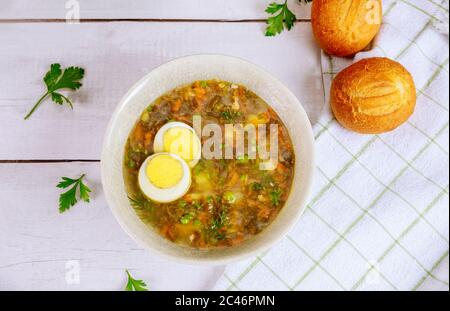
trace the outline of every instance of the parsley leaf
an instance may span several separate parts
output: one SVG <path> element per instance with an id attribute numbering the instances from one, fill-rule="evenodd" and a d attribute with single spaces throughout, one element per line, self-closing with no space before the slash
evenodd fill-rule
<path id="1" fill-rule="evenodd" d="M 227 216 L 228 211 L 226 207 L 222 207 L 222 209 L 212 220 L 209 226 L 206 230 L 207 238 L 213 242 L 215 242 L 226 239 L 226 234 L 224 233 L 222 229 L 223 229 L 228 225 L 229 221 L 228 214 Z"/>
<path id="2" fill-rule="evenodd" d="M 269 194 L 271 201 L 272 205 L 277 206 L 280 204 L 282 194 L 282 190 L 278 188 L 274 188 L 276 189 L 271 190 Z"/>
<path id="3" fill-rule="evenodd" d="M 85 175 L 84 173 L 82 176 L 77 179 L 73 179 L 66 177 L 62 177 L 62 181 L 60 181 L 57 185 L 58 188 L 64 189 L 73 186 L 69 190 L 61 194 L 59 200 L 59 209 L 60 213 L 62 213 L 74 206 L 78 201 L 76 196 L 78 187 L 79 189 L 79 196 L 81 200 L 88 203 L 90 199 L 89 193 L 92 191 L 82 181 Z"/>
<path id="4" fill-rule="evenodd" d="M 272 3 L 266 8 L 265 12 L 271 15 L 267 20 L 268 27 L 267 25 L 265 36 L 274 36 L 281 33 L 285 28 L 289 30 L 294 26 L 294 22 L 296 21 L 296 17 L 294 13 L 290 11 L 288 7 L 287 0 L 285 0 L 284 4 Z M 307 3 L 312 2 L 312 0 L 298 0 L 301 2 Z"/>
<path id="5" fill-rule="evenodd" d="M 285 0 L 284 4 L 270 3 L 266 10 L 266 14 L 267 13 L 274 16 L 269 17 L 267 21 L 266 36 L 274 36 L 282 32 L 285 27 L 289 30 L 293 27 L 296 18 L 295 14 L 290 11 L 287 4 L 287 0 Z"/>
<path id="6" fill-rule="evenodd" d="M 221 112 L 221 117 L 227 121 L 234 121 L 242 115 L 243 114 L 239 111 L 234 111 L 230 109 L 229 109 Z"/>
<path id="7" fill-rule="evenodd" d="M 130 197 L 130 195 L 128 198 L 132 206 L 133 207 L 137 209 L 144 209 L 151 210 L 152 208 L 152 202 L 150 201 L 145 197 L 141 194 L 140 193 L 134 197 Z"/>
<path id="8" fill-rule="evenodd" d="M 66 89 L 75 90 L 81 87 L 83 85 L 79 82 L 84 76 L 84 69 L 79 67 L 68 67 L 63 71 L 60 64 L 52 64 L 49 71 L 46 74 L 43 79 L 47 87 L 47 91 L 37 102 L 33 107 L 29 113 L 23 119 L 28 119 L 41 103 L 50 95 L 53 102 L 59 105 L 63 105 L 65 101 L 71 109 L 73 105 L 70 99 L 60 93 L 55 91 L 62 89 Z"/>
<path id="9" fill-rule="evenodd" d="M 260 191 L 264 189 L 264 187 L 261 183 L 255 182 L 251 184 L 251 189 L 256 192 Z"/>
<path id="10" fill-rule="evenodd" d="M 126 270 L 127 276 L 128 276 L 128 280 L 125 289 L 125 291 L 147 291 L 149 290 L 145 287 L 147 286 L 145 282 L 141 280 L 137 280 L 132 277 L 128 270 Z"/>

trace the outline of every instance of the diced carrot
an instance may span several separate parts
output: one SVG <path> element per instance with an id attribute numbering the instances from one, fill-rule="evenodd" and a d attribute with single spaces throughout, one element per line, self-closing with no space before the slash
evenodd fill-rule
<path id="1" fill-rule="evenodd" d="M 175 232 L 174 228 L 175 229 L 173 225 L 167 224 L 161 228 L 161 233 L 169 239 L 169 240 L 174 241 L 176 236 Z"/>
<path id="2" fill-rule="evenodd" d="M 145 136 L 144 139 L 144 144 L 145 146 L 149 146 L 151 144 L 153 136 L 152 132 L 146 132 L 144 136 Z"/>
<path id="3" fill-rule="evenodd" d="M 201 86 L 199 82 L 196 82 L 194 87 L 195 99 L 195 100 L 200 107 L 204 105 L 205 101 L 206 89 L 205 89 Z"/>
<path id="4" fill-rule="evenodd" d="M 278 161 L 277 169 L 276 167 L 277 172 L 282 173 L 283 173 L 287 170 L 286 166 L 279 162 Z"/>
<path id="5" fill-rule="evenodd" d="M 254 207 L 258 206 L 258 203 L 256 201 L 249 198 L 247 200 L 247 206 L 250 207 Z"/>
<path id="6" fill-rule="evenodd" d="M 180 99 L 177 99 L 174 103 L 173 101 L 172 108 L 172 112 L 178 112 L 180 110 L 181 106 L 181 104 L 182 104 Z"/>
<path id="7" fill-rule="evenodd" d="M 244 239 L 243 235 L 239 235 L 237 236 L 233 239 L 230 240 L 231 245 L 236 245 L 240 244 L 243 240 Z"/>
<path id="8" fill-rule="evenodd" d="M 199 213 L 197 217 L 202 223 L 202 224 L 206 224 L 208 219 L 208 217 L 206 213 Z"/>
<path id="9" fill-rule="evenodd" d="M 258 218 L 261 219 L 265 219 L 269 218 L 271 212 L 270 208 L 266 207 L 268 206 L 263 205 L 258 212 Z"/>
<path id="10" fill-rule="evenodd" d="M 192 196 L 190 194 L 186 194 L 183 198 L 183 200 L 187 201 L 185 202 L 192 203 L 193 201 Z"/>
<path id="11" fill-rule="evenodd" d="M 227 186 L 234 186 L 239 180 L 239 174 L 235 171 L 233 171 L 231 176 L 227 183 Z"/>
<path id="12" fill-rule="evenodd" d="M 202 87 L 198 81 L 195 84 L 194 90 L 197 101 L 201 99 L 205 96 L 206 92 L 206 90 Z"/>
<path id="13" fill-rule="evenodd" d="M 205 248 L 207 245 L 204 239 L 202 238 L 198 240 L 197 244 L 199 248 Z"/>
<path id="14" fill-rule="evenodd" d="M 144 138 L 145 132 L 144 126 L 140 123 L 138 123 L 134 132 L 134 139 L 138 142 L 143 142 Z"/>
<path id="15" fill-rule="evenodd" d="M 246 89 L 244 87 L 240 86 L 239 86 L 237 90 L 237 95 L 241 98 L 245 95 L 246 91 Z"/>
<path id="16" fill-rule="evenodd" d="M 169 235 L 170 229 L 171 226 L 168 224 L 164 224 L 160 229 L 160 231 L 162 235 L 167 237 L 170 238 L 170 233 Z"/>

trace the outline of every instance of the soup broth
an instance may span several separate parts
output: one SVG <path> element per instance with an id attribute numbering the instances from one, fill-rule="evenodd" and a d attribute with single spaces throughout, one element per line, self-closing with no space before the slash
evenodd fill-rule
<path id="1" fill-rule="evenodd" d="M 276 113 L 257 95 L 243 86 L 224 81 L 199 81 L 179 87 L 161 96 L 144 111 L 129 135 L 126 145 L 123 165 L 125 185 L 131 204 L 140 218 L 152 227 L 164 237 L 180 245 L 192 248 L 208 248 L 227 247 L 239 244 L 264 230 L 280 212 L 289 194 L 294 174 L 295 157 L 288 131 Z M 260 164 L 266 160 L 250 158 L 246 155 L 231 159 L 205 159 L 203 156 L 191 170 L 192 182 L 188 192 L 178 200 L 167 203 L 160 203 L 150 200 L 141 190 L 138 180 L 139 169 L 144 161 L 154 153 L 153 146 L 155 135 L 161 127 L 169 122 L 178 121 L 193 126 L 193 116 L 200 116 L 203 124 L 217 124 L 224 130 L 225 124 L 278 124 L 278 162 L 268 170 L 260 170 Z M 202 144 L 209 138 L 199 136 Z"/>

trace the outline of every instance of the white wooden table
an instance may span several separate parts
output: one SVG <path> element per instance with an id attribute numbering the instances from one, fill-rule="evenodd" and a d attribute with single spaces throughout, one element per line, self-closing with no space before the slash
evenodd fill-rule
<path id="1" fill-rule="evenodd" d="M 289 1 L 299 20 L 293 30 L 274 38 L 264 38 L 264 9 L 271 0 L 107 0 L 0 0 L 0 290 L 122 290 L 126 280 L 125 269 L 129 269 L 136 277 L 144 279 L 152 290 L 194 290 L 211 289 L 224 267 L 197 267 L 175 264 L 156 258 L 137 246 L 121 229 L 106 204 L 100 182 L 99 157 L 105 128 L 115 106 L 131 85 L 155 67 L 178 56 L 200 53 L 218 53 L 237 56 L 258 64 L 285 83 L 303 103 L 312 122 L 316 121 L 324 103 L 320 64 L 320 52 L 314 42 L 309 21 L 309 7 L 298 4 L 296 0 Z M 76 104 L 73 111 L 46 101 L 27 122 L 22 118 L 46 89 L 41 79 L 51 63 L 59 62 L 64 66 L 77 65 L 86 68 L 83 88 L 70 95 Z M 58 197 L 60 192 L 55 186 L 61 176 L 74 177 L 82 173 L 87 173 L 87 181 L 93 190 L 91 204 L 79 204 L 64 214 L 58 213 Z M 66 15 L 79 4 L 81 24 L 66 24 Z M 79 268 L 79 282 L 69 281 L 75 266 Z M 448 260 L 439 270 L 448 274 Z M 425 283 L 423 288 L 433 289 L 433 283 Z"/>
<path id="2" fill-rule="evenodd" d="M 121 229 L 109 210 L 103 195 L 100 181 L 99 160 L 101 145 L 106 125 L 114 108 L 126 91 L 142 76 L 162 63 L 179 56 L 200 53 L 219 53 L 241 57 L 262 66 L 287 85 L 303 103 L 312 121 L 316 120 L 324 104 L 320 67 L 320 53 L 313 41 L 309 20 L 309 8 L 290 1 L 300 21 L 293 30 L 275 38 L 265 38 L 264 33 L 265 8 L 270 1 L 254 0 L 193 0 L 189 1 L 131 0 L 127 1 L 79 0 L 81 24 L 66 24 L 65 16 L 75 1 L 45 0 L 0 0 L 0 290 L 122 290 L 126 280 L 125 269 L 129 269 L 136 277 L 146 280 L 151 290 L 198 290 L 212 288 L 224 267 L 194 267 L 171 263 L 156 258 L 137 246 Z M 58 106 L 49 101 L 45 102 L 28 121 L 22 120 L 25 114 L 45 90 L 42 78 L 51 63 L 59 62 L 64 66 L 77 65 L 86 68 L 83 88 L 69 96 L 74 99 L 74 110 Z M 91 204 L 79 204 L 64 214 L 58 213 L 58 199 L 60 191 L 55 187 L 61 176 L 74 177 L 82 173 L 87 173 L 87 181 L 93 190 Z M 75 267 L 79 267 L 80 282 L 65 281 Z"/>

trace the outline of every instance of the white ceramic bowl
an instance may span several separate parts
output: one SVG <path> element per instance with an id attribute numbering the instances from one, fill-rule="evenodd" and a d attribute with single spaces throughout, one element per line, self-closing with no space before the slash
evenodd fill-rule
<path id="1" fill-rule="evenodd" d="M 237 58 L 219 55 L 195 55 L 175 59 L 155 69 L 138 82 L 124 97 L 115 110 L 106 131 L 101 158 L 101 170 L 103 187 L 108 204 L 121 226 L 138 244 L 160 256 L 186 263 L 224 264 L 258 254 L 271 246 L 286 235 L 299 218 L 306 206 L 311 187 L 314 169 L 314 141 L 310 122 L 302 106 L 295 96 L 279 81 L 257 66 Z M 125 145 L 128 136 L 143 110 L 158 97 L 176 87 L 198 80 L 207 80 L 216 79 L 229 81 L 246 86 L 267 102 L 279 115 L 288 129 L 296 156 L 295 174 L 291 191 L 288 199 L 278 216 L 264 231 L 238 246 L 217 250 L 195 250 L 179 246 L 165 239 L 139 219 L 129 202 L 124 185 L 122 165 Z"/>

